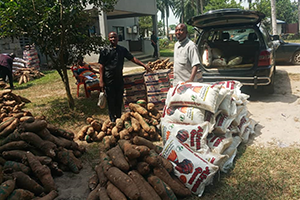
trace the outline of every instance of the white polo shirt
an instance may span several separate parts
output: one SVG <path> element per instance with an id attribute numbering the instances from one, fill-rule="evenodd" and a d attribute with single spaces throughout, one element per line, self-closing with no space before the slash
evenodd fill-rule
<path id="1" fill-rule="evenodd" d="M 174 73 L 173 86 L 178 85 L 176 84 L 180 81 L 187 81 L 190 77 L 192 70 L 193 66 L 200 65 L 199 53 L 197 47 L 193 41 L 191 41 L 187 36 L 185 39 L 180 42 L 178 40 L 175 44 L 174 49 Z M 194 80 L 195 82 L 196 80 L 196 76 Z"/>

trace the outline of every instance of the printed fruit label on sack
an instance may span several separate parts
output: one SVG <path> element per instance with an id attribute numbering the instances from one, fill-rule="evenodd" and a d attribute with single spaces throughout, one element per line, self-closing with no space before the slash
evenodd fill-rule
<path id="1" fill-rule="evenodd" d="M 232 134 L 229 132 L 227 132 L 224 136 L 220 136 L 216 135 L 213 133 L 208 135 L 207 139 L 207 143 L 210 148 L 213 152 L 221 154 L 231 145 L 232 141 Z"/>
<path id="2" fill-rule="evenodd" d="M 207 146 L 207 142 L 206 140 L 210 126 L 208 122 L 205 122 L 201 124 L 197 125 L 177 124 L 178 123 L 167 122 L 163 120 L 161 123 L 161 127 L 163 140 L 164 143 L 172 136 L 176 137 L 180 142 L 186 145 L 192 149 L 192 150 L 197 151 L 201 150 L 206 152 L 210 148 Z"/>
<path id="3" fill-rule="evenodd" d="M 202 158 L 186 145 L 181 143 L 176 137 L 172 136 L 171 135 L 164 146 L 163 150 L 160 155 L 169 160 L 170 160 L 173 166 L 175 175 L 184 183 L 187 188 L 189 188 L 192 193 L 197 195 L 200 197 L 203 193 L 206 185 L 211 183 L 216 172 L 218 171 L 219 167 L 212 164 Z"/>
<path id="4" fill-rule="evenodd" d="M 201 109 L 193 107 L 186 107 L 188 106 L 182 107 L 176 107 L 170 106 L 172 107 L 166 107 L 163 111 L 162 118 L 167 121 L 171 122 L 180 123 L 185 123 L 193 125 L 198 124 L 200 124 L 206 121 L 210 122 L 212 126 L 214 125 L 215 121 L 215 119 L 214 114 L 208 111 Z"/>
<path id="5" fill-rule="evenodd" d="M 198 83 L 194 82 L 190 83 L 185 83 L 179 82 L 181 83 L 177 84 L 173 90 L 169 90 L 169 92 L 173 92 L 169 95 L 168 93 L 168 102 L 167 100 L 168 105 L 166 106 L 188 106 L 197 107 L 201 109 L 207 110 L 213 113 L 215 113 L 216 107 L 216 105 L 221 85 L 213 85 L 202 83 Z"/>
<path id="6" fill-rule="evenodd" d="M 226 115 L 227 114 L 221 113 L 218 115 L 217 115 L 216 119 L 216 123 L 214 129 L 214 133 L 225 134 L 227 130 L 229 130 L 228 128 L 231 124 L 234 119 L 234 117 Z"/>

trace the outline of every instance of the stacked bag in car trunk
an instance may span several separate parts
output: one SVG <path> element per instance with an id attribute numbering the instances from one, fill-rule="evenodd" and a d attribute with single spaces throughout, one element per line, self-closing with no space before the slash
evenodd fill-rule
<path id="1" fill-rule="evenodd" d="M 161 120 L 161 128 L 164 144 L 164 148 L 161 154 L 164 157 L 172 161 L 175 173 L 186 186 L 195 194 L 201 196 L 206 186 L 212 182 L 214 176 L 218 171 L 227 172 L 231 167 L 237 152 L 237 148 L 242 141 L 246 143 L 251 133 L 253 133 L 256 122 L 250 118 L 250 114 L 246 106 L 248 95 L 242 93 L 240 89 L 242 85 L 239 81 L 225 81 L 214 83 L 200 83 L 196 82 L 186 83 L 179 83 L 168 91 L 167 97 Z"/>

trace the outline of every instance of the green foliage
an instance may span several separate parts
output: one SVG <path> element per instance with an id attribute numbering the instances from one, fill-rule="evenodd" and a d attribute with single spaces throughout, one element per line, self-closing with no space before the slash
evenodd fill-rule
<path id="1" fill-rule="evenodd" d="M 169 39 L 165 38 L 161 39 L 159 39 L 159 47 L 162 48 L 167 48 L 169 45 Z"/>
<path id="2" fill-rule="evenodd" d="M 298 20 L 298 11 L 297 4 L 296 2 L 292 2 L 289 0 L 277 0 L 276 3 L 276 9 L 277 19 L 285 21 L 287 23 L 296 23 Z M 271 18 L 271 8 L 270 1 L 268 0 L 256 0 L 253 4 L 253 9 L 261 12 L 265 14 L 267 16 L 265 17 Z"/>
<path id="3" fill-rule="evenodd" d="M 70 94 L 68 77 L 66 71 L 66 67 L 76 59 L 78 55 L 84 55 L 99 51 L 101 45 L 105 44 L 101 37 L 91 37 L 88 31 L 89 27 L 94 24 L 98 16 L 100 10 L 111 11 L 117 0 L 84 0 L 80 1 L 58 0 L 54 1 L 44 0 L 35 1 L 31 0 L 1 0 L 0 15 L 0 23 L 1 25 L 0 38 L 11 37 L 17 37 L 22 36 L 25 32 L 33 44 L 35 44 L 43 54 L 50 58 L 55 68 L 60 75 L 66 89 L 67 96 L 69 100 L 69 105 L 72 109 L 74 102 Z M 87 11 L 85 9 L 88 4 L 92 4 L 100 9 L 91 9 Z"/>
<path id="4" fill-rule="evenodd" d="M 189 25 L 187 25 L 188 34 L 191 35 L 195 33 L 194 27 Z"/>
<path id="5" fill-rule="evenodd" d="M 171 30 L 175 30 L 175 29 L 177 25 L 173 24 L 171 25 L 169 25 L 169 27 Z"/>
<path id="6" fill-rule="evenodd" d="M 144 35 L 149 36 L 147 35 L 148 33 L 146 32 L 151 31 L 152 31 L 152 20 L 151 16 L 146 16 L 144 17 L 140 17 L 139 20 L 139 34 L 143 36 L 146 36 Z"/>
<path id="7" fill-rule="evenodd" d="M 160 20 L 158 23 L 158 34 L 159 36 L 164 35 L 164 25 L 162 21 Z"/>
<path id="8" fill-rule="evenodd" d="M 84 10 L 87 3 L 92 3 L 104 10 L 111 11 L 116 0 L 107 0 L 103 1 L 99 0 L 79 1 L 53 1 L 41 0 L 37 1 L 27 0 L 3 0 L 2 6 L 0 8 L 1 20 L 0 18 L 1 26 L 0 37 L 15 37 L 22 36 L 25 32 L 34 44 L 38 46 L 42 53 L 49 56 L 55 64 L 61 64 L 57 57 L 57 54 L 64 55 L 68 55 L 71 60 L 81 54 L 89 53 L 98 50 L 99 45 L 104 44 L 100 37 L 94 38 L 89 36 L 88 30 L 89 26 L 95 23 L 94 16 L 98 16 L 98 12 L 95 8 L 86 12 Z"/>
<path id="9" fill-rule="evenodd" d="M 277 19 L 283 20 L 287 23 L 296 23 L 298 20 L 298 9 L 296 3 L 293 3 L 289 0 L 278 0 L 276 3 L 276 9 Z"/>
<path id="10" fill-rule="evenodd" d="M 207 5 L 208 6 L 205 6 L 204 12 L 206 12 L 210 10 L 214 10 L 228 8 L 242 8 L 241 4 L 236 2 L 235 0 L 210 0 Z"/>
<path id="11" fill-rule="evenodd" d="M 161 47 L 160 45 L 160 56 L 163 57 L 173 57 L 174 55 L 174 47 L 175 41 L 169 41 L 169 42 L 168 46 L 164 47 Z"/>
<path id="12" fill-rule="evenodd" d="M 261 12 L 265 14 L 267 18 L 268 16 L 270 19 L 271 15 L 271 9 L 270 0 L 260 0 L 258 1 L 259 0 L 255 1 L 252 5 L 254 10 L 260 11 Z"/>

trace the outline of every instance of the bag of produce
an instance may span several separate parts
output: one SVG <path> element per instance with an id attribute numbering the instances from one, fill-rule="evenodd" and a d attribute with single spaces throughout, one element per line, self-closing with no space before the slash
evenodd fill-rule
<path id="1" fill-rule="evenodd" d="M 171 122 L 167 122 L 163 119 L 161 122 L 161 128 L 163 140 L 164 143 L 172 136 L 176 137 L 182 143 L 186 145 L 192 149 L 192 150 L 197 151 L 205 152 L 209 150 L 209 148 L 207 145 L 207 141 L 206 139 L 209 132 L 210 126 L 211 125 L 207 122 L 202 123 L 197 125 L 181 124 Z"/>
<path id="2" fill-rule="evenodd" d="M 215 118 L 214 114 L 208 111 L 201 109 L 198 108 L 185 106 L 181 107 L 172 106 L 170 107 L 165 107 L 163 110 L 162 116 L 162 120 L 169 121 L 167 122 L 182 123 L 189 124 L 193 125 L 200 124 L 206 121 L 210 122 L 212 127 L 214 126 L 215 122 Z"/>
<path id="3" fill-rule="evenodd" d="M 105 108 L 106 104 L 106 97 L 104 92 L 100 92 L 97 105 L 102 109 Z"/>
<path id="4" fill-rule="evenodd" d="M 174 89 L 168 91 L 167 100 L 166 102 L 168 107 L 173 106 L 187 106 L 196 107 L 202 109 L 207 110 L 213 113 L 215 113 L 216 109 L 216 105 L 220 89 L 221 89 L 221 85 L 212 85 L 204 83 L 192 82 L 187 83 L 179 82 L 174 88 Z"/>
<path id="5" fill-rule="evenodd" d="M 192 193 L 197 195 L 200 197 L 203 193 L 206 185 L 211 183 L 216 172 L 218 171 L 219 167 L 212 164 L 207 161 L 203 158 L 199 156 L 199 154 L 194 153 L 192 149 L 191 149 L 186 145 L 182 143 L 174 136 L 170 136 L 165 145 L 160 155 L 169 160 L 170 160 L 174 168 L 174 172 L 177 177 L 184 183 L 187 188 L 189 188 Z"/>

